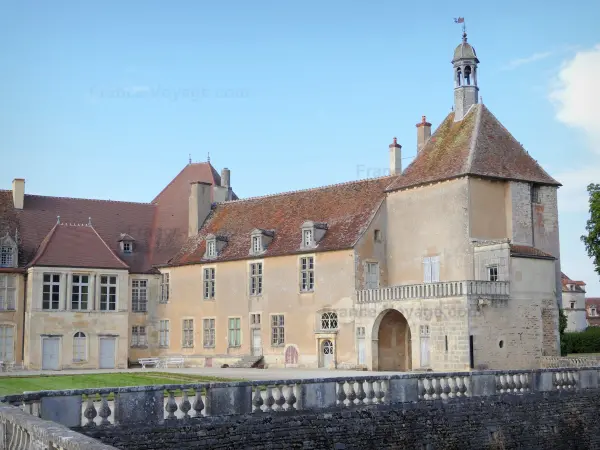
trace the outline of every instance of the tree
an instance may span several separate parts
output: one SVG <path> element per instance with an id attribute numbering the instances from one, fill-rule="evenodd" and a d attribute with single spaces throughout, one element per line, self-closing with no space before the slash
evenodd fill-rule
<path id="1" fill-rule="evenodd" d="M 567 326 L 567 317 L 562 307 L 559 311 L 559 333 L 561 337 L 564 333 Z"/>
<path id="2" fill-rule="evenodd" d="M 595 270 L 600 277 L 600 184 L 592 184 L 594 183 L 588 185 L 587 190 L 589 194 L 589 208 L 590 218 L 587 222 L 586 227 L 587 235 L 580 236 L 585 246 L 589 257 L 592 258 L 595 266 Z"/>

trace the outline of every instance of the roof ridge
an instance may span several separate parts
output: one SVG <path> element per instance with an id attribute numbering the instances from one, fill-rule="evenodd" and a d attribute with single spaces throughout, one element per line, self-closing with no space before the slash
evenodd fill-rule
<path id="1" fill-rule="evenodd" d="M 365 183 L 371 181 L 373 181 L 396 178 L 399 175 L 389 175 L 380 177 L 372 178 L 365 178 L 367 179 L 349 181 L 327 185 L 316 187 L 283 192 L 271 194 L 260 196 L 248 197 L 239 199 L 220 202 L 214 202 L 217 204 L 227 204 L 243 202 L 275 197 L 313 191 L 321 190 L 348 185 L 355 184 Z"/>
<path id="2" fill-rule="evenodd" d="M 55 232 L 55 231 L 59 224 L 57 221 L 52 228 L 47 234 L 42 241 L 33 259 L 27 266 L 30 267 L 34 266 L 37 261 L 42 257 L 46 250 L 51 239 Z"/>
<path id="3" fill-rule="evenodd" d="M 92 225 L 88 225 L 93 231 L 96 235 L 106 247 L 116 260 L 122 264 L 122 265 L 128 269 L 129 269 L 129 265 L 128 265 L 120 258 L 116 255 L 114 251 L 110 248 L 106 242 L 95 229 Z"/>
<path id="4" fill-rule="evenodd" d="M 462 168 L 464 173 L 469 173 L 471 172 L 474 155 L 477 147 L 477 143 L 480 131 L 481 120 L 482 114 L 482 107 L 474 105 L 472 105 L 467 113 L 467 115 L 473 110 L 477 114 L 474 126 L 469 150 L 469 154 L 465 163 L 466 167 Z"/>
<path id="5" fill-rule="evenodd" d="M 210 162 L 198 162 L 196 163 L 189 163 L 182 168 L 178 174 L 174 177 L 172 179 L 155 197 L 150 203 L 151 204 L 155 204 L 155 203 L 160 196 L 170 187 L 181 174 L 185 171 L 187 167 L 194 165 L 201 165 L 208 164 L 213 170 L 214 168 Z M 212 176 L 212 172 L 211 170 L 211 174 Z M 214 184 L 214 179 L 213 182 Z"/>
<path id="6" fill-rule="evenodd" d="M 154 204 L 146 202 L 139 202 L 127 201 L 115 200 L 95 199 L 79 197 L 70 197 L 54 196 L 50 196 L 34 194 L 25 194 L 26 197 L 38 197 L 59 199 L 74 200 L 80 200 L 97 202 L 116 203 L 124 203 L 131 204 L 144 205 L 155 206 Z M 12 191 L 6 190 L 8 193 Z"/>

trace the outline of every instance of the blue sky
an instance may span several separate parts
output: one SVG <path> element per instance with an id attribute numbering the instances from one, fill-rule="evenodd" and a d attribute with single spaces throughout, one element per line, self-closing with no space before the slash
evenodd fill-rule
<path id="1" fill-rule="evenodd" d="M 600 283 L 578 237 L 584 232 L 587 209 L 585 184 L 600 180 L 600 92 L 594 80 L 600 79 L 600 3 L 590 0 L 568 8 L 560 1 L 448 2 L 348 1 L 224 1 L 218 2 L 137 0 L 92 2 L 62 1 L 0 2 L 0 149 L 3 159 L 0 187 L 9 189 L 14 177 L 25 177 L 27 193 L 149 202 L 187 163 L 190 152 L 194 161 L 206 160 L 208 152 L 215 168 L 230 167 L 234 189 L 243 197 L 311 187 L 379 175 L 388 167 L 388 144 L 397 136 L 408 165 L 416 151 L 416 124 L 424 113 L 435 128 L 450 110 L 453 102 L 451 59 L 454 47 L 460 42 L 461 30 L 452 18 L 465 16 L 469 38 L 480 58 L 479 83 L 484 103 L 551 174 L 564 184 L 559 193 L 562 267 L 570 277 L 588 282 L 588 294 L 600 296 Z"/>

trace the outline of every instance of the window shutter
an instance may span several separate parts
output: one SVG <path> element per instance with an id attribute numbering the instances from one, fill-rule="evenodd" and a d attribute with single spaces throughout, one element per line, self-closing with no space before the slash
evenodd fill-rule
<path id="1" fill-rule="evenodd" d="M 440 263 L 439 256 L 434 256 L 436 257 L 432 257 L 431 266 L 432 264 L 432 282 L 439 282 L 440 278 L 439 276 L 440 274 Z"/>
<path id="2" fill-rule="evenodd" d="M 431 262 L 431 258 L 426 256 L 423 260 L 424 280 L 425 283 L 429 283 L 432 281 Z"/>

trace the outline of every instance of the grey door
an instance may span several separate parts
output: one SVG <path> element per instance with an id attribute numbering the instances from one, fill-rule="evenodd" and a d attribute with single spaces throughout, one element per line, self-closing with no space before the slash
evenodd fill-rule
<path id="1" fill-rule="evenodd" d="M 322 367 L 327 368 L 331 368 L 334 358 L 334 349 L 333 344 L 331 340 L 323 340 L 321 349 L 322 355 Z"/>
<path id="2" fill-rule="evenodd" d="M 99 361 L 99 368 L 104 369 L 110 369 L 115 368 L 115 338 L 100 338 Z"/>
<path id="3" fill-rule="evenodd" d="M 59 360 L 60 338 L 43 338 L 42 343 L 42 370 L 59 370 L 60 368 Z"/>

